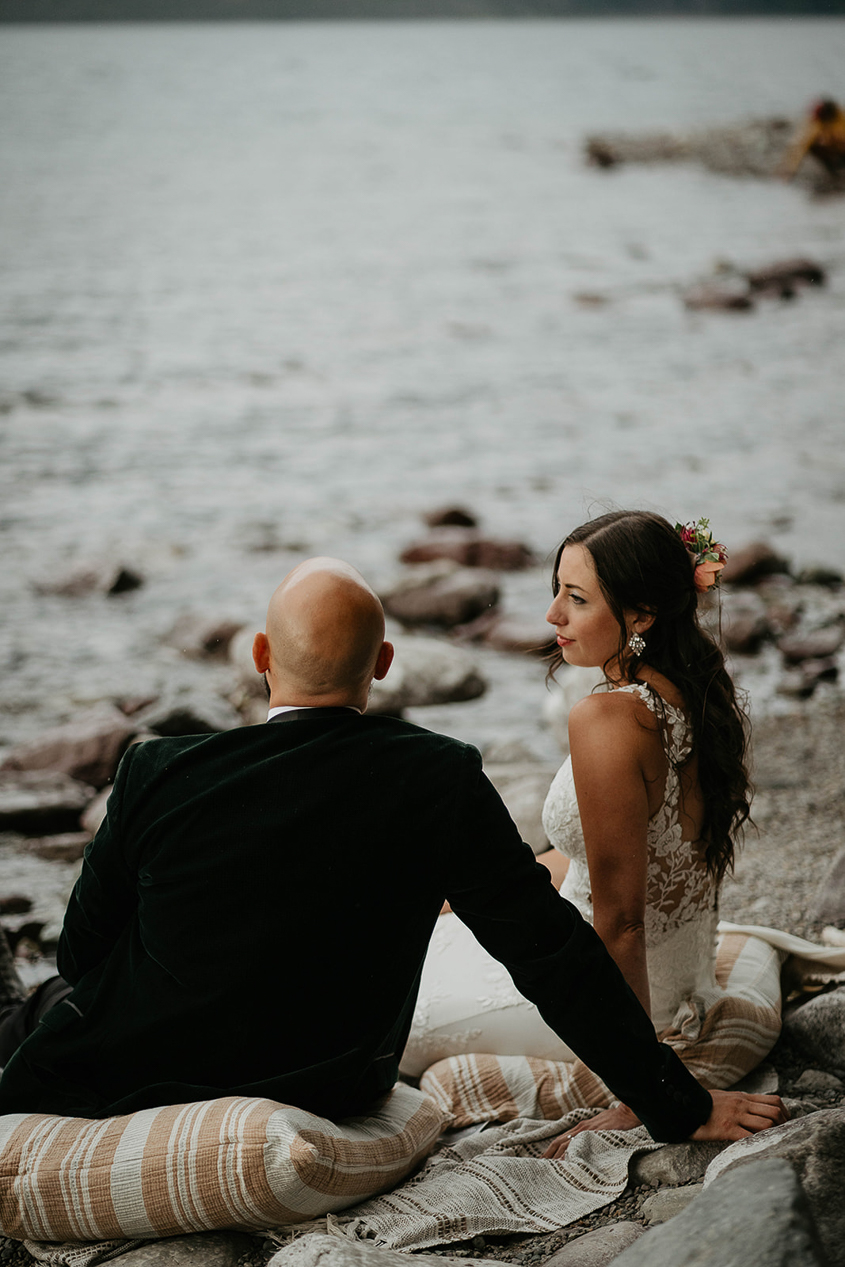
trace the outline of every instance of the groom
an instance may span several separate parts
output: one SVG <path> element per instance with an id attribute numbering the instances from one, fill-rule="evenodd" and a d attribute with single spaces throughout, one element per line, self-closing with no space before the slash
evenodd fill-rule
<path id="1" fill-rule="evenodd" d="M 370 682 L 385 677 L 393 657 L 379 600 L 355 570 L 340 561 L 322 558 L 299 565 L 281 584 L 270 601 L 266 632 L 255 635 L 253 661 L 268 685 L 271 723 L 213 735 L 159 739 L 131 747 L 119 769 L 105 821 L 91 845 L 69 904 L 58 952 L 58 969 L 70 987 L 11 1056 L 0 1084 L 0 1113 L 26 1111 L 101 1117 L 232 1094 L 266 1097 L 338 1118 L 362 1113 L 393 1086 L 411 1021 L 427 943 L 445 898 L 569 1045 L 641 1119 L 656 1139 L 735 1138 L 782 1119 L 778 1100 L 706 1092 L 664 1045 L 591 927 L 558 895 L 524 843 L 470 746 L 393 718 L 364 716 Z"/>

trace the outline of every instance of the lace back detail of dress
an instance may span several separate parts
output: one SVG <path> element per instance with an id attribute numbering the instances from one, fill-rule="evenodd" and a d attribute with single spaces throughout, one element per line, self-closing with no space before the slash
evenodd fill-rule
<path id="1" fill-rule="evenodd" d="M 654 695 L 645 684 L 635 683 L 618 689 L 638 696 L 664 726 L 664 746 L 669 760 L 662 803 L 649 822 L 646 919 L 646 942 L 653 945 L 670 930 L 716 908 L 716 883 L 707 870 L 703 849 L 698 843 L 684 839 L 681 817 L 681 785 L 678 771 L 691 752 L 690 728 L 683 713 Z M 544 808 L 543 821 L 550 843 L 579 864 L 570 879 L 574 890 L 570 895 L 586 915 L 585 903 L 590 905 L 585 851 L 570 760 L 566 761 L 553 782 Z"/>

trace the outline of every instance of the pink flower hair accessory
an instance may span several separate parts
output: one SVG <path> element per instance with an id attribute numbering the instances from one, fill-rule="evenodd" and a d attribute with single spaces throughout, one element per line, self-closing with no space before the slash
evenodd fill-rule
<path id="1" fill-rule="evenodd" d="M 688 524 L 675 523 L 675 528 L 690 556 L 694 572 L 694 587 L 700 593 L 705 593 L 715 588 L 720 582 L 720 572 L 724 567 L 728 557 L 725 546 L 715 541 L 710 528 L 709 518 L 700 518 L 697 522 Z"/>

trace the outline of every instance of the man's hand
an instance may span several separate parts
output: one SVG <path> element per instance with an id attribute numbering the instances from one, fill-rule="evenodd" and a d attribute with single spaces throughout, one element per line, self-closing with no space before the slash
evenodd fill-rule
<path id="1" fill-rule="evenodd" d="M 712 1090 L 710 1094 L 713 1102 L 713 1109 L 710 1116 L 704 1124 L 696 1130 L 690 1138 L 695 1141 L 729 1140 L 735 1141 L 772 1126 L 781 1124 L 789 1119 L 789 1114 L 778 1095 L 752 1095 L 739 1092 Z"/>
<path id="2" fill-rule="evenodd" d="M 737 1092 L 716 1090 L 710 1092 L 713 1108 L 708 1120 L 689 1137 L 694 1141 L 735 1141 L 788 1120 L 789 1114 L 778 1095 L 753 1095 Z M 586 1131 L 607 1130 L 629 1131 L 642 1123 L 626 1105 L 619 1105 L 603 1111 L 578 1124 L 562 1135 L 555 1138 L 543 1154 L 543 1158 L 562 1159 L 573 1136 Z"/>

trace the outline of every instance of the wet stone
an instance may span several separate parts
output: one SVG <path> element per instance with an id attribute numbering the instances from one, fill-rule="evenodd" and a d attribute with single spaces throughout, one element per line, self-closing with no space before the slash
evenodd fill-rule
<path id="1" fill-rule="evenodd" d="M 14 831 L 31 837 L 77 830 L 82 812 L 95 795 L 95 789 L 61 772 L 41 770 L 28 771 L 0 770 L 0 831 Z"/>
<path id="2" fill-rule="evenodd" d="M 121 756 L 138 729 L 138 725 L 130 721 L 115 707 L 94 709 L 63 725 L 49 729 L 30 742 L 13 748 L 3 763 L 2 770 L 30 771 L 45 770 L 58 771 L 98 789 L 112 780 Z"/>
<path id="3" fill-rule="evenodd" d="M 61 834 L 27 840 L 25 846 L 28 852 L 48 861 L 62 861 L 69 862 L 78 861 L 83 855 L 85 847 L 91 839 L 90 834 L 86 831 Z"/>
<path id="4" fill-rule="evenodd" d="M 703 1184 L 691 1184 L 684 1187 L 668 1188 L 659 1191 L 645 1200 L 640 1212 L 650 1225 L 663 1223 L 674 1217 L 687 1207 L 703 1189 Z"/>

